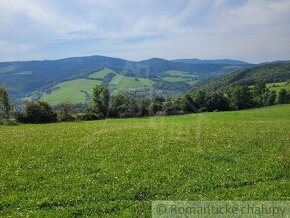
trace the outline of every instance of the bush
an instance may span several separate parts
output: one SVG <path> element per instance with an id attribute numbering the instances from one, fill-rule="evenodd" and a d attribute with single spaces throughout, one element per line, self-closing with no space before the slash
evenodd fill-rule
<path id="1" fill-rule="evenodd" d="M 17 120 L 9 119 L 1 119 L 0 121 L 0 125 L 11 126 L 15 126 L 19 124 L 15 121 Z"/>
<path id="2" fill-rule="evenodd" d="M 58 117 L 59 121 L 64 122 L 74 121 L 76 119 L 73 116 L 74 111 L 74 107 L 73 104 L 72 104 L 68 102 L 63 102 L 65 103 L 60 104 L 59 112 L 59 116 Z"/>
<path id="3" fill-rule="evenodd" d="M 15 117 L 18 122 L 25 123 L 47 123 L 56 122 L 57 120 L 57 114 L 47 102 L 39 101 L 37 102 L 30 102 L 25 105 L 25 110 L 26 111 L 17 113 Z"/>
<path id="4" fill-rule="evenodd" d="M 78 116 L 78 120 L 90 121 L 93 120 L 99 120 L 104 118 L 102 113 L 98 113 L 92 108 L 87 108 L 87 109 L 84 114 L 82 114 Z"/>

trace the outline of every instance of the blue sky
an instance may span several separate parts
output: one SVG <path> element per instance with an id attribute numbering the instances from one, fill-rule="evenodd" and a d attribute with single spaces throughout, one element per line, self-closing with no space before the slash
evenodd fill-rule
<path id="1" fill-rule="evenodd" d="M 290 0 L 284 0 L 12 0 L 0 0 L 0 61 L 43 59 L 55 59 L 74 56 L 103 55 L 123 58 L 133 60 L 140 60 L 155 57 L 168 59 L 183 58 L 194 58 L 209 59 L 224 58 L 239 59 L 255 63 L 276 60 L 290 60 Z"/>

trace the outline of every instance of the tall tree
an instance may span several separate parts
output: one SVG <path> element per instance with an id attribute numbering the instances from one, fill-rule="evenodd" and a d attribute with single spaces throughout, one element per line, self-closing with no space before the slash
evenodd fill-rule
<path id="1" fill-rule="evenodd" d="M 12 107 L 9 101 L 9 99 L 7 91 L 4 87 L 0 87 L 0 118 L 4 119 L 8 119 L 10 116 L 11 110 L 12 112 Z"/>
<path id="2" fill-rule="evenodd" d="M 231 89 L 228 94 L 228 95 L 230 99 L 231 107 L 234 109 L 240 110 L 241 109 L 247 109 L 253 107 L 253 97 L 251 92 L 248 86 L 247 85 L 243 85 L 239 84 L 231 88 Z"/>
<path id="3" fill-rule="evenodd" d="M 253 90 L 253 99 L 256 107 L 261 107 L 265 105 L 267 105 L 267 99 L 269 95 L 269 90 L 266 86 L 266 83 L 262 82 L 258 82 L 258 83 L 254 85 Z"/>
<path id="4" fill-rule="evenodd" d="M 103 118 L 108 116 L 109 98 L 109 93 L 108 89 L 101 85 L 96 85 L 93 90 L 93 102 L 92 107 L 93 111 L 101 117 Z"/>
<path id="5" fill-rule="evenodd" d="M 287 102 L 287 93 L 286 89 L 281 89 L 278 94 L 278 103 L 281 104 L 286 104 Z"/>

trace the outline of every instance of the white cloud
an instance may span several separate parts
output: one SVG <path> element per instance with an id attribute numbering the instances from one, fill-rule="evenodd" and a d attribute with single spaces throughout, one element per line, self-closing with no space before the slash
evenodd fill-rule
<path id="1" fill-rule="evenodd" d="M 57 58 L 68 56 L 100 54 L 133 59 L 140 59 L 153 57 L 174 58 L 188 57 L 207 58 L 237 58 L 255 62 L 279 59 L 290 59 L 290 2 L 286 0 L 238 0 L 234 1 L 226 0 L 206 0 L 202 1 L 196 0 L 124 0 L 120 1 L 110 0 L 0 0 L 0 60 L 7 60 L 36 58 Z"/>

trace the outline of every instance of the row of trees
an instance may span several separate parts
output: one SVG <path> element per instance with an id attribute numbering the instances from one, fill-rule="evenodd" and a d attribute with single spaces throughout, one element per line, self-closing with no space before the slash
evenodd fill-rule
<path id="1" fill-rule="evenodd" d="M 179 97 L 166 99 L 161 97 L 139 99 L 125 95 L 121 93 L 111 96 L 108 89 L 102 86 L 98 85 L 93 89 L 91 105 L 78 113 L 75 112 L 74 107 L 71 103 L 62 103 L 57 109 L 53 109 L 48 103 L 40 101 L 36 102 L 30 102 L 25 105 L 25 110 L 20 112 L 15 113 L 15 117 L 18 122 L 27 123 L 45 123 L 61 121 L 86 120 L 92 120 L 110 118 L 143 117 L 143 116 L 166 115 L 190 113 L 237 110 L 268 106 L 276 104 L 283 104 L 290 103 L 290 92 L 283 89 L 279 90 L 278 97 L 275 91 L 269 91 L 265 83 L 258 83 L 252 87 L 244 85 L 236 85 L 232 87 L 225 92 L 215 93 L 206 93 L 201 91 L 196 93 L 188 94 Z M 9 119 L 12 111 L 12 107 L 9 102 L 7 91 L 3 88 L 0 88 L 0 120 Z"/>

